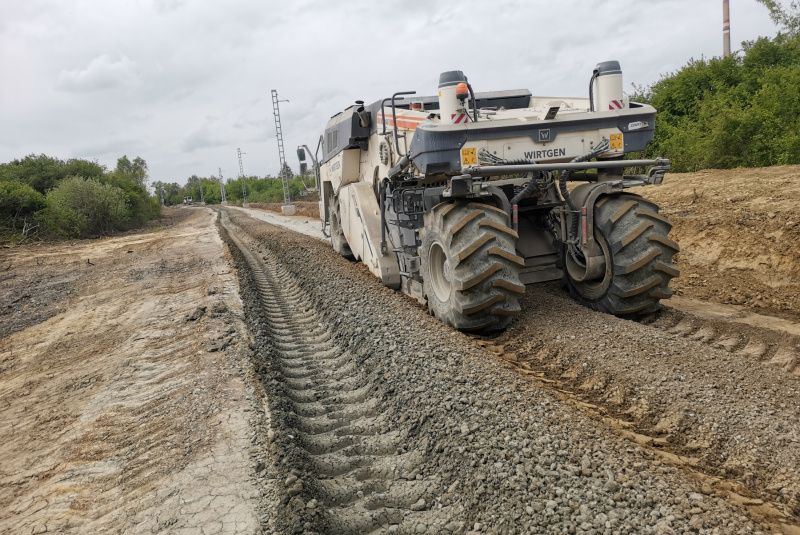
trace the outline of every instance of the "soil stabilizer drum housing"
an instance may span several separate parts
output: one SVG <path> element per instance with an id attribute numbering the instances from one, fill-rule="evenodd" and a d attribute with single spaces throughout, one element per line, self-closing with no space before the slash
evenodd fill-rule
<path id="1" fill-rule="evenodd" d="M 441 73 L 436 95 L 419 97 L 412 91 L 402 91 L 366 106 L 360 101 L 331 118 L 321 139 L 319 160 L 320 212 L 324 225 L 330 225 L 331 244 L 338 253 L 362 262 L 387 286 L 401 290 L 425 304 L 433 315 L 459 330 L 484 332 L 504 329 L 520 311 L 519 299 L 528 284 L 557 280 L 573 298 L 592 309 L 624 316 L 651 313 L 659 308 L 661 299 L 670 298 L 669 280 L 679 274 L 672 261 L 679 248 L 668 236 L 671 226 L 655 204 L 628 190 L 661 183 L 669 160 L 624 160 L 625 154 L 643 150 L 652 139 L 656 110 L 648 105 L 628 101 L 622 91 L 622 72 L 617 61 L 600 62 L 589 77 L 588 98 L 536 97 L 526 90 L 475 92 L 462 70 Z M 646 170 L 643 174 L 623 174 L 626 166 Z"/>

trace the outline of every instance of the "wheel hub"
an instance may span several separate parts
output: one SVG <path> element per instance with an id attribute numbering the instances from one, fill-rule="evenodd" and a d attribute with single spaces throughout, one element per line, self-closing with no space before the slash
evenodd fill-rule
<path id="1" fill-rule="evenodd" d="M 440 302 L 445 302 L 449 300 L 451 290 L 452 270 L 450 263 L 444 250 L 439 243 L 433 243 L 430 248 L 429 255 L 431 280 L 433 292 Z"/>

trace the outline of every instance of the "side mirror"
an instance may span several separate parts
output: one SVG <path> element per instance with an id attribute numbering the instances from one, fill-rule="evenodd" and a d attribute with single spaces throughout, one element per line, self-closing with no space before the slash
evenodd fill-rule
<path id="1" fill-rule="evenodd" d="M 300 175 L 305 176 L 307 175 L 307 163 L 305 162 L 301 162 L 300 165 Z"/>
<path id="2" fill-rule="evenodd" d="M 299 161 L 303 162 L 306 158 L 305 152 L 304 148 L 300 147 L 299 146 L 297 150 L 297 154 Z"/>

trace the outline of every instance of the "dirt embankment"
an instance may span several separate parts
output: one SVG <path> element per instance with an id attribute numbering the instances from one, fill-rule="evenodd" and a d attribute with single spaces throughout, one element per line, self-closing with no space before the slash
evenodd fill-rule
<path id="1" fill-rule="evenodd" d="M 770 168 L 722 170 L 710 170 L 693 173 L 666 175 L 663 186 L 644 189 L 639 193 L 659 204 L 674 225 L 671 235 L 682 247 L 676 261 L 682 275 L 671 283 L 676 295 L 728 304 L 741 305 L 760 313 L 782 317 L 795 321 L 800 320 L 800 193 L 800 165 Z"/>
<path id="2" fill-rule="evenodd" d="M 250 443 L 248 412 L 256 397 L 246 379 L 250 361 L 234 269 L 213 224 L 214 214 L 206 208 L 167 209 L 163 230 L 108 239 L 15 248 L 2 251 L 0 281 L 3 305 L 0 323 L 0 534 L 63 532 L 76 533 L 149 533 L 161 530 L 192 532 L 255 531 L 259 528 L 248 451 Z"/>

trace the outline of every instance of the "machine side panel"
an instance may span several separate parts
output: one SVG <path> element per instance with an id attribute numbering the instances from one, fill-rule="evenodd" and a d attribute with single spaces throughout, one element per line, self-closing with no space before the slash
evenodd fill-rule
<path id="1" fill-rule="evenodd" d="M 370 185 L 364 182 L 356 182 L 342 187 L 339 193 L 340 208 L 342 219 L 342 227 L 353 254 L 368 267 L 375 276 L 379 277 L 384 285 L 397 290 L 400 286 L 400 271 L 396 253 L 388 251 L 386 255 L 381 254 L 380 246 L 381 240 L 381 220 L 378 202 Z"/>
<path id="2" fill-rule="evenodd" d="M 333 191 L 337 193 L 342 186 L 358 181 L 360 176 L 359 169 L 359 157 L 360 149 L 348 149 L 340 152 L 327 162 L 323 164 L 325 173 L 324 180 L 330 181 Z"/>

